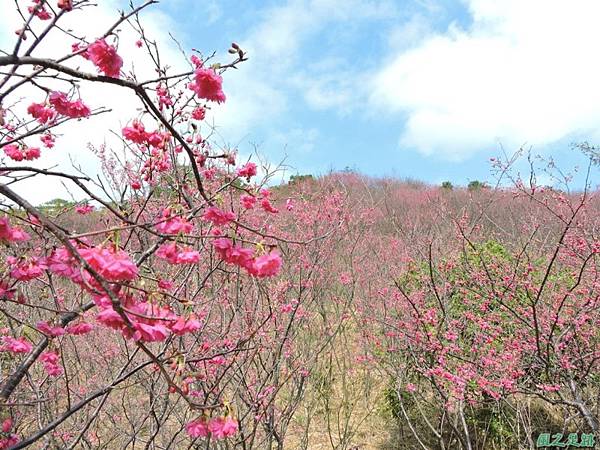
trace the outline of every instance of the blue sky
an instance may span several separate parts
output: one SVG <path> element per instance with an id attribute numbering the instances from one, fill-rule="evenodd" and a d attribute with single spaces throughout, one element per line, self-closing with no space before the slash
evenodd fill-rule
<path id="1" fill-rule="evenodd" d="M 223 58 L 231 40 L 239 43 L 249 52 L 250 60 L 237 71 L 225 74 L 224 88 L 230 99 L 216 117 L 224 142 L 248 153 L 256 143 L 260 152 L 274 163 L 284 158 L 298 173 L 319 173 L 349 167 L 370 175 L 418 178 L 435 184 L 447 179 L 462 185 L 472 179 L 490 179 L 489 158 L 524 146 L 558 161 L 566 169 L 586 162 L 569 144 L 583 140 L 594 142 L 600 128 L 600 106 L 589 104 L 598 100 L 598 64 L 590 61 L 598 40 L 595 22 L 600 16 L 599 4 L 593 1 L 480 0 L 446 1 L 424 0 L 376 0 L 206 1 L 174 0 L 157 6 L 177 24 L 176 35 L 186 44 L 208 52 L 214 50 Z M 585 65 L 586 76 L 576 74 Z"/>
<path id="2" fill-rule="evenodd" d="M 193 47 L 207 54 L 217 51 L 217 61 L 228 61 L 227 49 L 234 40 L 248 52 L 249 61 L 223 75 L 227 102 L 214 108 L 209 118 L 217 127 L 216 145 L 238 149 L 244 159 L 256 148 L 270 163 L 284 162 L 293 168 L 287 174 L 322 174 L 347 167 L 369 175 L 419 179 L 436 185 L 446 180 L 462 186 L 474 179 L 492 181 L 489 158 L 518 150 L 522 146 L 556 161 L 564 171 L 587 164 L 585 158 L 571 148 L 572 142 L 600 143 L 600 59 L 596 58 L 600 44 L 600 3 L 596 0 L 285 0 L 281 1 L 165 0 L 147 9 L 141 17 L 148 34 L 161 44 L 161 55 L 178 70 L 186 65 L 167 32 L 171 32 L 188 52 Z M 85 123 L 75 124 L 41 163 L 45 167 L 70 165 L 72 159 L 90 174 L 98 170 L 98 160 L 85 149 L 88 142 L 111 145 L 111 130 L 118 130 L 137 114 L 137 98 L 107 91 L 107 86 L 83 86 L 80 94 L 93 106 L 105 105 L 115 113 L 97 118 L 92 129 Z M 126 0 L 103 0 L 93 14 L 78 12 L 69 18 L 74 29 L 85 30 L 90 40 L 99 35 L 113 22 L 118 7 L 126 7 Z M 121 29 L 118 49 L 125 62 L 124 70 L 135 68 L 141 79 L 154 77 L 151 66 L 145 63 L 131 30 Z M 15 16 L 0 15 L 0 48 L 13 48 Z M 21 188 L 39 201 L 63 195 L 61 186 L 47 186 L 42 190 L 34 182 Z M 38 52 L 69 52 L 71 41 L 54 35 Z M 525 160 L 518 167 L 526 172 Z"/>

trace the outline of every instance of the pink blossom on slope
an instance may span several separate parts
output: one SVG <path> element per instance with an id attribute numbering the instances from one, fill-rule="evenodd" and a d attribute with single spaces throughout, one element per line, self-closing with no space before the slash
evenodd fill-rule
<path id="1" fill-rule="evenodd" d="M 171 264 L 193 264 L 200 261 L 200 255 L 198 251 L 193 250 L 190 248 L 184 248 L 180 247 L 175 243 L 166 243 L 157 248 L 156 256 L 167 261 Z"/>
<path id="2" fill-rule="evenodd" d="M 32 258 L 19 261 L 17 258 L 11 256 L 6 258 L 7 263 L 13 267 L 10 272 L 10 276 L 20 281 L 29 281 L 43 275 L 44 271 L 47 267 L 44 261 L 39 258 L 34 257 Z"/>
<path id="3" fill-rule="evenodd" d="M 234 434 L 238 431 L 239 427 L 238 421 L 230 417 L 216 417 L 209 420 L 205 417 L 202 417 L 186 424 L 186 430 L 189 435 L 194 438 L 203 437 L 207 437 L 209 436 L 215 439 L 223 439 Z"/>
<path id="4" fill-rule="evenodd" d="M 94 270 L 109 281 L 128 281 L 137 278 L 139 271 L 137 267 L 131 260 L 128 254 L 122 250 L 114 249 L 108 249 L 101 246 L 96 247 L 79 249 L 79 253 Z"/>
<path id="5" fill-rule="evenodd" d="M 261 200 L 261 207 L 267 212 L 274 213 L 274 214 L 279 212 L 277 208 L 273 207 L 270 201 L 267 197 L 266 197 Z"/>
<path id="6" fill-rule="evenodd" d="M 170 325 L 170 328 L 173 333 L 177 335 L 181 335 L 192 332 L 197 331 L 201 326 L 200 322 L 193 316 L 186 319 L 182 316 L 175 322 Z"/>
<path id="7" fill-rule="evenodd" d="M 1 429 L 3 433 L 7 433 L 12 429 L 13 423 L 12 418 L 6 418 L 2 423 Z"/>

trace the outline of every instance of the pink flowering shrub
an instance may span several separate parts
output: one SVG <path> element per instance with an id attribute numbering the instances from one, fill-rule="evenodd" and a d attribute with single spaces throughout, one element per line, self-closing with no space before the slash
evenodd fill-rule
<path id="1" fill-rule="evenodd" d="M 356 357 L 358 364 L 382 369 L 389 377 L 385 396 L 397 435 L 415 430 L 426 447 L 434 447 L 442 434 L 446 446 L 485 448 L 483 441 L 498 448 L 516 448 L 527 440 L 515 433 L 499 433 L 493 426 L 522 427 L 534 436 L 549 425 L 543 414 L 556 414 L 551 427 L 576 420 L 575 429 L 593 431 L 597 426 L 597 416 L 588 381 L 579 382 L 598 370 L 595 349 L 599 336 L 594 330 L 600 318 L 595 295 L 589 295 L 597 289 L 596 240 L 587 233 L 595 226 L 598 205 L 595 192 L 567 195 L 550 189 L 528 188 L 516 177 L 512 188 L 474 193 L 466 191 L 447 192 L 427 187 L 407 191 L 381 180 L 369 194 L 376 201 L 385 194 L 386 210 L 400 227 L 386 227 L 389 221 L 373 212 L 368 216 L 376 221 L 368 230 L 377 230 L 381 237 L 372 251 L 378 255 L 378 266 L 362 269 L 368 280 L 378 277 L 378 267 L 385 267 L 388 279 L 370 294 L 342 273 L 339 282 L 357 288 L 364 299 L 356 305 L 364 354 Z M 529 402 L 535 410 L 527 420 L 516 413 Z M 466 425 L 451 432 L 451 426 L 441 417 Z M 539 233 L 547 238 L 541 241 L 531 237 Z"/>

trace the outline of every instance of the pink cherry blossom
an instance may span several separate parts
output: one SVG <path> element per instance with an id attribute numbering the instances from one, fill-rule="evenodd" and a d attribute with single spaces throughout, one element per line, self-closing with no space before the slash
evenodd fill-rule
<path id="1" fill-rule="evenodd" d="M 249 195 L 244 194 L 240 197 L 240 201 L 242 205 L 245 209 L 252 209 L 256 206 L 257 201 L 256 197 Z"/>
<path id="2" fill-rule="evenodd" d="M 233 244 L 231 240 L 226 238 L 219 238 L 214 240 L 212 244 L 216 251 L 218 252 L 222 259 L 226 259 L 228 257 L 229 253 L 233 247 Z"/>
<path id="3" fill-rule="evenodd" d="M 144 124 L 139 121 L 135 120 L 130 127 L 123 127 L 122 132 L 124 138 L 140 145 L 146 142 L 148 138 L 148 134 L 145 130 Z"/>
<path id="4" fill-rule="evenodd" d="M 18 242 L 30 240 L 30 236 L 24 231 L 20 228 L 11 226 L 8 217 L 4 216 L 0 218 L 0 239 L 9 242 Z"/>
<path id="5" fill-rule="evenodd" d="M 212 69 L 198 68 L 195 72 L 195 77 L 194 81 L 188 85 L 189 89 L 195 92 L 198 97 L 211 101 L 214 101 L 218 103 L 223 103 L 226 99 L 226 97 L 222 90 L 222 77 Z"/>
<path id="6" fill-rule="evenodd" d="M 177 264 L 194 264 L 200 262 L 200 255 L 198 251 L 187 248 L 182 248 L 184 249 L 179 249 L 176 261 Z"/>
<path id="7" fill-rule="evenodd" d="M 261 278 L 274 276 L 278 274 L 281 268 L 282 264 L 282 260 L 280 254 L 275 249 L 267 254 L 257 257 L 254 262 L 252 274 L 254 274 L 258 277 Z"/>
<path id="8" fill-rule="evenodd" d="M 112 307 L 108 307 L 100 311 L 96 316 L 96 320 L 106 326 L 118 330 L 122 329 L 126 325 L 123 319 Z"/>
<path id="9" fill-rule="evenodd" d="M 54 135 L 49 132 L 47 132 L 40 137 L 40 139 L 44 147 L 48 148 L 52 148 L 54 147 L 55 139 Z"/>
<path id="10" fill-rule="evenodd" d="M 52 17 L 48 11 L 44 6 L 45 5 L 40 5 L 39 2 L 33 2 L 37 4 L 28 7 L 28 13 L 33 14 L 37 17 L 42 20 L 48 20 Z"/>
<path id="11" fill-rule="evenodd" d="M 0 348 L 0 351 L 4 351 L 14 353 L 28 353 L 33 349 L 32 345 L 25 337 L 21 337 L 16 339 L 9 336 L 3 336 L 2 339 L 3 344 Z"/>
<path id="12" fill-rule="evenodd" d="M 42 104 L 37 103 L 33 103 L 27 108 L 27 112 L 41 124 L 45 124 L 53 121 L 56 116 L 56 112 L 52 109 L 46 107 Z"/>
<path id="13" fill-rule="evenodd" d="M 238 430 L 238 422 L 230 417 L 219 417 L 211 419 L 209 423 L 209 431 L 211 432 L 211 436 L 216 439 L 223 439 L 227 437 L 235 434 Z"/>
<path id="14" fill-rule="evenodd" d="M 63 10 L 66 11 L 71 11 L 73 7 L 72 0 L 58 0 L 57 5 L 58 8 Z"/>
<path id="15" fill-rule="evenodd" d="M 200 262 L 200 256 L 199 252 L 190 248 L 180 247 L 172 241 L 171 243 L 166 243 L 160 246 L 156 252 L 156 256 L 167 261 L 171 264 L 192 264 Z"/>
<path id="16" fill-rule="evenodd" d="M 52 326 L 45 321 L 41 321 L 36 324 L 37 329 L 43 333 L 51 337 L 58 337 L 64 335 L 66 332 L 64 328 L 57 326 Z"/>
<path id="17" fill-rule="evenodd" d="M 123 65 L 123 60 L 117 53 L 116 49 L 111 45 L 108 44 L 104 38 L 103 39 L 99 39 L 87 47 L 86 54 L 87 52 L 87 58 L 94 63 L 100 72 L 109 77 L 116 78 L 120 78 L 120 71 Z"/>
<path id="18" fill-rule="evenodd" d="M 225 225 L 233 221 L 236 217 L 234 213 L 229 211 L 227 212 L 213 206 L 206 209 L 202 217 L 206 220 L 212 222 L 214 225 L 221 226 Z"/>
<path id="19" fill-rule="evenodd" d="M 265 211 L 270 213 L 274 213 L 274 214 L 279 212 L 277 208 L 273 207 L 268 197 L 264 197 L 261 201 L 261 206 Z"/>
<path id="20" fill-rule="evenodd" d="M 161 221 L 156 226 L 156 228 L 159 232 L 167 234 L 188 234 L 192 232 L 194 228 L 193 224 L 183 217 L 179 216 L 173 216 L 172 212 L 169 208 L 165 208 L 162 212 L 161 216 Z"/>
<path id="21" fill-rule="evenodd" d="M 251 162 L 248 162 L 242 167 L 237 170 L 237 175 L 241 177 L 246 177 L 249 181 L 252 176 L 255 176 L 257 173 L 257 165 Z"/>
<path id="22" fill-rule="evenodd" d="M 136 341 L 151 342 L 156 342 L 163 341 L 168 337 L 170 333 L 166 326 L 156 320 L 156 323 L 150 324 L 142 322 L 134 322 L 133 325 L 134 330 L 133 333 L 127 328 L 123 328 L 123 334 L 125 337 L 132 338 Z"/>
<path id="23" fill-rule="evenodd" d="M 34 160 L 40 157 L 41 153 L 39 148 L 35 147 L 18 146 L 13 144 L 10 144 L 3 147 L 4 151 L 7 156 L 16 161 L 29 160 L 29 161 Z"/>
<path id="24" fill-rule="evenodd" d="M 197 419 L 186 424 L 186 432 L 193 438 L 204 437 L 208 437 L 210 434 L 210 432 L 207 419 L 204 417 L 200 417 L 202 418 Z"/>
<path id="25" fill-rule="evenodd" d="M 12 429 L 13 423 L 12 418 L 6 418 L 2 423 L 1 429 L 3 433 L 8 433 Z"/>
<path id="26" fill-rule="evenodd" d="M 173 333 L 177 335 L 181 335 L 199 330 L 201 326 L 200 322 L 193 316 L 191 316 L 187 319 L 183 317 L 179 317 L 177 321 L 171 324 L 170 328 Z"/>
<path id="27" fill-rule="evenodd" d="M 113 248 L 105 248 L 99 245 L 98 247 L 84 248 L 78 250 L 81 255 L 92 268 L 109 281 L 128 281 L 136 279 L 139 271 L 137 267 L 131 260 L 128 254 L 121 250 Z"/>
<path id="28" fill-rule="evenodd" d="M 3 147 L 3 150 L 6 155 L 10 158 L 16 161 L 21 161 L 24 159 L 24 155 L 20 148 L 20 147 L 15 144 L 8 144 Z"/>
<path id="29" fill-rule="evenodd" d="M 50 103 L 56 111 L 58 113 L 71 118 L 81 118 L 90 116 L 91 112 L 90 110 L 80 99 L 76 101 L 71 101 L 67 98 L 66 93 L 55 91 L 50 93 L 49 98 Z"/>
<path id="30" fill-rule="evenodd" d="M 280 311 L 282 313 L 290 313 L 293 309 L 293 305 L 290 303 L 282 305 L 281 304 Z"/>
<path id="31" fill-rule="evenodd" d="M 174 284 L 172 281 L 162 279 L 158 281 L 158 286 L 160 289 L 168 291 L 169 290 L 173 288 Z"/>
<path id="32" fill-rule="evenodd" d="M 10 272 L 10 276 L 20 281 L 29 281 L 43 275 L 44 271 L 47 267 L 45 263 L 42 259 L 35 257 L 20 259 L 11 256 L 6 258 L 6 260 L 12 267 Z"/>
<path id="33" fill-rule="evenodd" d="M 196 120 L 200 121 L 204 119 L 205 118 L 206 112 L 205 108 L 201 107 L 197 107 L 192 111 L 191 116 L 194 120 Z"/>
<path id="34" fill-rule="evenodd" d="M 196 55 L 192 55 L 190 59 L 196 68 L 201 68 L 203 65 L 203 61 Z"/>
<path id="35" fill-rule="evenodd" d="M 162 85 L 160 85 L 156 87 L 156 93 L 158 98 L 159 104 L 159 110 L 162 111 L 164 107 L 169 107 L 173 105 L 173 100 L 170 95 L 167 88 Z"/>
<path id="36" fill-rule="evenodd" d="M 10 287 L 6 282 L 2 281 L 0 281 L 0 299 L 10 299 L 12 300 L 14 298 L 15 290 Z"/>
<path id="37" fill-rule="evenodd" d="M 84 215 L 88 214 L 93 211 L 94 211 L 95 207 L 93 205 L 87 204 L 83 204 L 85 205 L 77 205 L 75 209 L 78 214 Z"/>
<path id="38" fill-rule="evenodd" d="M 70 325 L 66 327 L 66 332 L 73 335 L 81 335 L 86 334 L 92 331 L 93 329 L 93 325 L 89 323 L 83 322 L 79 323 Z"/>
<path id="39" fill-rule="evenodd" d="M 58 353 L 52 351 L 48 351 L 41 354 L 39 359 L 43 364 L 45 369 L 49 376 L 54 377 L 59 376 L 62 372 L 62 368 L 58 365 L 59 357 Z"/>

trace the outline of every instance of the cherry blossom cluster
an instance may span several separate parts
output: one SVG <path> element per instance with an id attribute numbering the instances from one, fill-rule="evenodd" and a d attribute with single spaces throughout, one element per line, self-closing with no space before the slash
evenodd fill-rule
<path id="1" fill-rule="evenodd" d="M 194 438 L 203 437 L 208 437 L 219 440 L 235 434 L 238 430 L 238 422 L 230 416 L 208 418 L 204 416 L 189 423 L 186 426 L 186 430 L 189 435 Z"/>
<path id="2" fill-rule="evenodd" d="M 10 223 L 8 217 L 4 216 L 0 218 L 0 239 L 9 242 L 19 242 L 26 241 L 30 239 L 30 237 L 22 228 L 13 226 Z"/>
<path id="3" fill-rule="evenodd" d="M 17 444 L 20 440 L 18 435 L 10 432 L 14 426 L 12 418 L 6 418 L 2 423 L 0 430 L 1 431 L 0 438 L 0 449 L 4 449 L 8 448 Z"/>
<path id="4" fill-rule="evenodd" d="M 123 59 L 119 56 L 115 47 L 107 43 L 105 39 L 103 38 L 97 40 L 88 46 L 81 49 L 77 43 L 73 49 L 80 52 L 79 54 L 86 59 L 92 62 L 97 68 L 99 72 L 101 72 L 108 77 L 119 78 L 121 69 L 123 65 Z"/>
<path id="5" fill-rule="evenodd" d="M 236 265 L 244 269 L 251 275 L 260 278 L 270 277 L 278 274 L 282 265 L 282 261 L 280 253 L 276 250 L 260 255 L 256 255 L 256 251 L 251 248 L 245 248 L 239 245 L 235 245 L 231 239 L 227 238 L 218 238 L 213 241 L 213 246 L 222 260 L 230 264 Z"/>
<path id="6" fill-rule="evenodd" d="M 94 296 L 94 301 L 101 310 L 96 317 L 97 321 L 110 328 L 121 331 L 124 337 L 138 341 L 149 342 L 163 341 L 172 334 L 181 335 L 196 331 L 201 328 L 201 323 L 192 315 L 186 318 L 175 314 L 168 308 L 157 305 L 149 301 L 126 295 L 120 295 L 120 307 L 126 312 L 121 314 L 114 309 L 112 301 L 105 296 Z"/>

